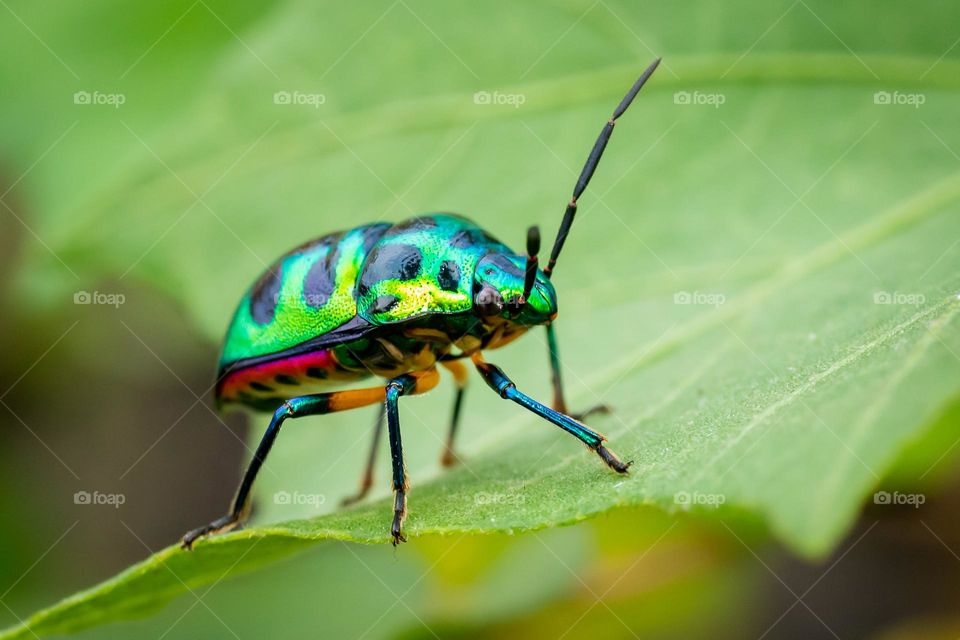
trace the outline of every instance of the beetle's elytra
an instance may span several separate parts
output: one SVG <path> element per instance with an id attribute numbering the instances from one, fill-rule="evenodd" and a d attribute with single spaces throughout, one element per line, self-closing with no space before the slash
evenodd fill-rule
<path id="1" fill-rule="evenodd" d="M 392 461 L 392 485 L 396 496 L 391 531 L 393 544 L 406 540 L 401 530 L 406 513 L 407 486 L 398 413 L 399 397 L 427 392 L 439 382 L 438 364 L 451 372 L 458 386 L 443 463 L 454 463 L 453 443 L 468 371 L 461 360 L 469 358 L 486 383 L 499 394 L 566 430 L 592 449 L 615 472 L 626 473 L 629 466 L 603 445 L 605 438 L 578 421 L 598 407 L 574 417 L 567 415 L 552 322 L 557 314 L 557 297 L 550 278 L 575 216 L 578 201 L 597 167 L 615 124 L 660 63 L 658 58 L 643 72 L 614 111 L 589 154 L 564 215 L 547 266 L 538 268 L 539 232 L 534 226 L 528 233 L 526 255 L 519 255 L 468 219 L 450 214 L 425 215 L 393 225 L 380 222 L 317 238 L 285 254 L 263 274 L 241 300 L 225 339 L 215 396 L 218 405 L 239 404 L 274 415 L 245 474 L 229 514 L 185 535 L 181 544 L 188 550 L 199 537 L 233 529 L 248 512 L 251 486 L 286 419 L 382 404 L 374 434 L 374 452 L 386 417 Z M 554 395 L 552 409 L 521 393 L 503 371 L 485 361 L 481 352 L 504 346 L 538 324 L 547 328 Z M 386 384 L 362 389 L 330 390 L 340 384 L 370 376 L 386 378 Z M 374 456 L 372 451 L 359 493 L 344 502 L 360 500 L 371 487 Z"/>

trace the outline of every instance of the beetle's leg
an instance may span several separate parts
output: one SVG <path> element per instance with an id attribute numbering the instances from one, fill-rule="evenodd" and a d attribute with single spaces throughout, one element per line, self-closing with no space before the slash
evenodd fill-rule
<path id="1" fill-rule="evenodd" d="M 561 373 L 561 365 L 558 352 L 556 336 L 553 323 L 546 325 L 549 355 L 551 370 L 551 380 L 553 391 L 553 398 L 552 407 L 556 412 L 567 414 L 568 411 L 563 389 Z M 610 407 L 604 404 L 597 404 L 581 412 L 568 414 L 577 420 L 583 420 L 590 415 L 597 413 L 610 413 Z"/>
<path id="2" fill-rule="evenodd" d="M 394 546 L 407 540 L 402 532 L 402 525 L 407 513 L 407 503 L 406 496 L 408 484 L 403 456 L 399 420 L 398 403 L 400 396 L 422 393 L 432 389 L 439 382 L 439 374 L 435 368 L 413 372 L 391 380 L 386 386 L 385 403 L 392 464 L 392 480 L 395 493 L 394 514 L 391 528 L 392 542 Z"/>
<path id="3" fill-rule="evenodd" d="M 454 451 L 454 441 L 459 423 L 463 397 L 468 379 L 468 370 L 460 360 L 441 361 L 442 365 L 452 373 L 457 386 L 453 409 L 447 439 L 441 459 L 442 466 L 449 467 L 457 463 L 458 457 Z"/>
<path id="4" fill-rule="evenodd" d="M 250 509 L 249 500 L 250 491 L 254 481 L 280 430 L 281 426 L 286 419 L 341 411 L 382 402 L 385 396 L 384 387 L 368 388 L 303 396 L 291 399 L 283 403 L 276 411 L 247 469 L 237 493 L 230 513 L 204 526 L 188 532 L 182 539 L 182 547 L 189 550 L 197 539 L 209 535 L 231 530 L 246 518 Z"/>
<path id="5" fill-rule="evenodd" d="M 478 351 L 472 357 L 473 362 L 487 384 L 503 398 L 514 402 L 558 426 L 576 437 L 597 453 L 608 466 L 620 473 L 626 473 L 632 462 L 623 462 L 612 452 L 603 445 L 605 438 L 602 434 L 595 432 L 569 416 L 549 408 L 517 390 L 515 385 L 501 369 L 485 361 Z"/>
<path id="6" fill-rule="evenodd" d="M 341 506 L 347 506 L 356 503 L 364 498 L 372 487 L 374 470 L 379 440 L 382 433 L 385 419 L 385 407 L 378 407 L 376 420 L 374 426 L 372 443 L 365 470 L 362 477 L 360 487 L 357 493 L 341 500 Z"/>

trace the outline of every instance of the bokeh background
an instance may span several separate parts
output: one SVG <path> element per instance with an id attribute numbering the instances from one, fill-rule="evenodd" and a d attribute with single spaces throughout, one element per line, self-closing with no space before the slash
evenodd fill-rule
<path id="1" fill-rule="evenodd" d="M 960 13 L 951 3 L 614 1 L 308 3 L 193 0 L 135 4 L 107 0 L 41 3 L 0 0 L 0 354 L 0 514 L 0 624 L 12 625 L 30 612 L 112 575 L 217 515 L 227 504 L 265 417 L 216 416 L 209 403 L 219 339 L 242 292 L 277 254 L 318 234 L 376 219 L 398 220 L 420 211 L 453 210 L 473 216 L 515 246 L 533 222 L 550 238 L 578 168 L 603 120 L 636 73 L 658 54 L 666 62 L 616 133 L 594 187 L 612 206 L 587 205 L 562 264 L 571 321 L 559 329 L 568 365 L 587 372 L 663 331 L 655 302 L 722 276 L 734 287 L 769 270 L 798 244 L 814 246 L 829 234 L 814 221 L 787 216 L 780 231 L 764 233 L 793 200 L 809 194 L 817 209 L 845 219 L 836 202 L 882 204 L 957 170 L 960 132 L 955 125 Z M 82 638 L 428 638 L 432 637 L 845 638 L 954 638 L 960 633 L 955 604 L 960 593 L 960 489 L 953 459 L 959 404 L 937 402 L 925 434 L 887 461 L 879 487 L 924 496 L 921 507 L 868 504 L 838 543 L 816 555 L 786 545 L 749 509 L 688 513 L 653 506 L 621 508 L 572 526 L 530 533 L 416 537 L 399 549 L 329 541 L 255 573 L 232 575 L 182 596 L 154 617 L 88 630 Z M 261 498 L 283 487 L 314 487 L 320 504 L 283 505 L 262 499 L 254 516 L 260 524 L 328 512 L 356 485 L 373 415 L 361 413 L 289 429 Z M 449 387 L 409 407 L 437 430 L 405 436 L 414 482 L 435 478 Z M 487 429 L 514 414 L 476 383 L 465 408 L 464 454 L 484 446 Z M 549 395 L 542 340 L 497 355 L 534 395 Z M 926 259 L 934 276 L 955 272 L 957 236 L 944 235 Z M 573 398 L 589 402 L 590 391 L 577 373 L 567 376 Z M 121 504 L 83 504 L 77 492 L 98 492 Z M 593 326 L 594 311 L 614 309 L 602 331 Z M 379 481 L 386 486 L 385 446 Z"/>

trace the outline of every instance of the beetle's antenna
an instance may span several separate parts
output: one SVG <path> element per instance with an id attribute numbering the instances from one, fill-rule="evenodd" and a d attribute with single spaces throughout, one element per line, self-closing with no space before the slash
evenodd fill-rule
<path id="1" fill-rule="evenodd" d="M 572 197 L 567 207 L 563 218 L 547 265 L 543 270 L 549 278 L 553 271 L 558 257 L 562 249 L 577 211 L 577 201 L 589 183 L 611 136 L 616 121 L 627 109 L 646 82 L 659 65 L 661 59 L 657 57 L 646 69 L 623 98 L 602 130 L 591 151 L 575 186 Z"/>
<path id="2" fill-rule="evenodd" d="M 538 255 L 540 247 L 540 235 L 538 226 L 532 226 L 528 229 L 527 238 L 527 258 L 525 272 L 524 286 L 520 304 L 525 304 L 528 299 L 534 285 L 538 266 Z"/>

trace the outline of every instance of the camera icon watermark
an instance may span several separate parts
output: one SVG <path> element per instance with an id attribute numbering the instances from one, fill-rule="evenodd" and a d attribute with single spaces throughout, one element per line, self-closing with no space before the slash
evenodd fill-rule
<path id="1" fill-rule="evenodd" d="M 726 295 L 714 292 L 703 292 L 695 291 L 691 292 L 685 291 L 679 291 L 674 294 L 673 299 L 674 304 L 681 305 L 698 305 L 711 306 L 718 308 L 726 303 Z"/>
<path id="2" fill-rule="evenodd" d="M 892 505 L 897 506 L 906 505 L 918 508 L 926 502 L 926 496 L 922 493 L 902 493 L 898 491 L 891 492 L 883 491 L 879 491 L 874 494 L 873 499 L 874 504 L 879 505 Z"/>
<path id="3" fill-rule="evenodd" d="M 517 506 L 525 503 L 525 496 L 521 493 L 503 493 L 477 492 L 473 497 L 473 503 L 478 506 L 491 505 L 510 505 Z"/>
<path id="4" fill-rule="evenodd" d="M 322 93 L 309 93 L 296 90 L 292 91 L 278 91 L 273 94 L 273 103 L 277 105 L 295 105 L 293 106 L 303 105 L 310 106 L 316 109 L 326 103 L 326 95 Z"/>
<path id="5" fill-rule="evenodd" d="M 85 291 L 76 291 L 73 296 L 73 301 L 75 305 L 96 305 L 111 306 L 117 308 L 125 303 L 125 295 L 121 293 L 107 293 L 96 291 L 91 292 Z"/>
<path id="6" fill-rule="evenodd" d="M 697 91 L 679 91 L 674 93 L 673 99 L 674 104 L 688 106 L 711 106 L 717 109 L 726 102 L 726 98 L 724 94 L 720 93 L 709 93 Z"/>
<path id="7" fill-rule="evenodd" d="M 719 493 L 708 493 L 681 491 L 674 494 L 674 503 L 677 505 L 687 509 L 693 506 L 704 506 L 717 508 L 726 502 L 726 498 L 725 494 Z"/>
<path id="8" fill-rule="evenodd" d="M 303 505 L 317 507 L 326 502 L 326 496 L 322 494 L 303 493 L 298 491 L 291 492 L 285 491 L 279 491 L 274 494 L 273 499 L 274 504 L 281 505 Z"/>
<path id="9" fill-rule="evenodd" d="M 108 93 L 97 91 L 90 92 L 88 91 L 78 91 L 73 94 L 73 102 L 75 105 L 88 106 L 110 106 L 114 108 L 118 108 L 126 102 L 126 98 L 125 94 L 119 93 Z"/>
<path id="10" fill-rule="evenodd" d="M 496 91 L 478 91 L 473 94 L 473 103 L 479 105 L 504 105 L 518 108 L 526 102 L 526 95 L 521 93 L 507 93 L 494 90 Z"/>
<path id="11" fill-rule="evenodd" d="M 873 94 L 873 102 L 877 105 L 910 106 L 917 108 L 926 103 L 926 95 L 922 93 L 905 93 L 897 91 L 890 92 L 886 91 L 878 91 Z"/>
<path id="12" fill-rule="evenodd" d="M 97 506 L 104 505 L 111 506 L 118 509 L 126 502 L 126 496 L 121 493 L 103 493 L 96 490 L 92 492 L 82 490 L 76 492 L 73 497 L 74 504 L 86 506 Z"/>
<path id="13" fill-rule="evenodd" d="M 874 304 L 883 305 L 897 305 L 918 306 L 926 303 L 926 298 L 923 294 L 917 293 L 907 293 L 894 291 L 890 292 L 886 291 L 878 291 L 873 294 L 873 300 Z"/>

